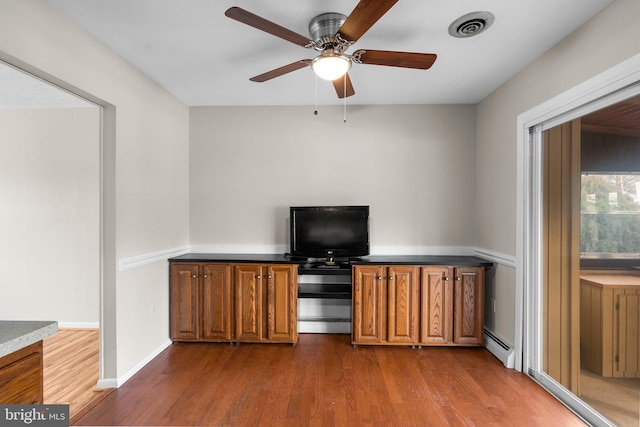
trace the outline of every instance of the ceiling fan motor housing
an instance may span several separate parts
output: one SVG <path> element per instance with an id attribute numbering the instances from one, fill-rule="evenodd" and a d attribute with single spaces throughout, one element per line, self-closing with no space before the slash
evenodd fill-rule
<path id="1" fill-rule="evenodd" d="M 331 46 L 335 48 L 339 48 L 339 43 L 336 39 L 335 35 L 346 20 L 348 16 L 338 13 L 331 12 L 318 15 L 312 19 L 309 24 L 309 31 L 311 38 L 315 43 L 314 49 L 319 50 L 323 50 L 327 47 Z"/>

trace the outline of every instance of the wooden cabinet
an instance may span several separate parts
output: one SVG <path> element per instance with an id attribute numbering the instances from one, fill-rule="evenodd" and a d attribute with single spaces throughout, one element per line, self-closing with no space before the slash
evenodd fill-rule
<path id="1" fill-rule="evenodd" d="M 0 404 L 43 404 L 43 351 L 42 340 L 5 356 L 0 359 L 0 398 Z"/>
<path id="2" fill-rule="evenodd" d="M 580 353 L 582 366 L 603 377 L 640 378 L 640 276 L 616 274 L 585 274 L 580 276 L 581 297 L 580 306 Z"/>
<path id="3" fill-rule="evenodd" d="M 453 267 L 428 266 L 422 268 L 420 288 L 420 307 L 421 311 L 420 322 L 420 343 L 428 345 L 441 345 L 453 342 L 453 283 L 452 279 L 454 276 Z"/>
<path id="4" fill-rule="evenodd" d="M 409 266 L 358 266 L 354 268 L 352 303 L 353 307 L 352 326 L 354 342 L 362 344 L 413 344 L 417 341 L 418 281 L 418 268 Z"/>
<path id="5" fill-rule="evenodd" d="M 203 341 L 230 341 L 232 337 L 231 323 L 232 319 L 231 292 L 231 266 L 223 264 L 186 264 L 179 263 L 171 265 L 170 282 L 171 337 L 175 340 L 187 341 L 192 340 Z"/>
<path id="6" fill-rule="evenodd" d="M 170 268 L 170 334 L 172 339 L 177 340 L 195 340 L 201 338 L 199 321 L 201 314 L 199 291 L 201 281 L 200 276 L 200 266 L 193 264 L 173 264 Z"/>
<path id="7" fill-rule="evenodd" d="M 297 280 L 296 267 L 291 265 L 263 265 L 243 264 L 235 266 L 236 288 L 237 295 L 235 299 L 236 309 L 236 318 L 235 329 L 237 342 L 297 342 Z"/>
<path id="8" fill-rule="evenodd" d="M 209 340 L 230 341 L 232 338 L 232 315 L 231 292 L 231 266 L 223 264 L 207 264 L 202 267 L 202 338 Z"/>
<path id="9" fill-rule="evenodd" d="M 484 268 L 472 267 L 456 267 L 454 271 L 455 282 L 454 285 L 454 299 L 453 303 L 454 319 L 454 332 L 453 343 L 461 345 L 483 345 L 484 329 Z"/>
<path id="10" fill-rule="evenodd" d="M 297 342 L 297 267 L 292 265 L 231 264 L 223 263 L 171 263 L 170 271 L 171 338 L 176 341 L 263 342 Z"/>
<path id="11" fill-rule="evenodd" d="M 474 346 L 483 344 L 484 267 L 418 266 L 354 266 L 353 285 L 353 301 L 352 339 L 354 344 L 444 345 L 457 345 Z"/>

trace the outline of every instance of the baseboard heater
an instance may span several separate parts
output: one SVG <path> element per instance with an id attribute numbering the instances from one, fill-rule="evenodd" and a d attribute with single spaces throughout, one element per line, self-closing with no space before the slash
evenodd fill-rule
<path id="1" fill-rule="evenodd" d="M 515 357 L 514 350 L 506 343 L 492 332 L 485 328 L 484 333 L 485 347 L 505 365 L 505 367 L 512 369 L 515 367 Z"/>

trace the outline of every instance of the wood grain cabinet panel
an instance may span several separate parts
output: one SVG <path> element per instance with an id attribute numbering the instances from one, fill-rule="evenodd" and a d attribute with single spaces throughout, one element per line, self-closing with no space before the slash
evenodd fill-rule
<path id="1" fill-rule="evenodd" d="M 38 342 L 0 358 L 0 404 L 43 404 L 43 350 L 42 341 Z"/>
<path id="2" fill-rule="evenodd" d="M 176 264 L 171 266 L 170 271 L 170 334 L 172 339 L 177 340 L 195 340 L 201 338 L 201 330 L 199 321 L 200 315 L 199 291 L 200 275 L 200 267 L 196 264 Z"/>
<path id="3" fill-rule="evenodd" d="M 297 342 L 297 276 L 295 267 L 288 265 L 272 265 L 267 268 L 267 324 L 268 340 L 272 342 Z"/>
<path id="4" fill-rule="evenodd" d="M 264 292 L 263 288 L 262 265 L 235 265 L 235 280 L 236 298 L 235 302 L 236 324 L 236 340 L 252 342 L 264 340 L 265 338 L 263 332 L 264 328 L 263 323 L 263 319 L 265 318 L 263 304 L 266 300 L 263 296 Z"/>
<path id="5" fill-rule="evenodd" d="M 386 307 L 386 298 L 383 294 L 383 277 L 385 268 L 378 266 L 355 266 L 353 270 L 352 311 L 352 336 L 354 344 L 370 344 L 381 343 L 384 341 L 383 330 L 385 327 L 386 316 L 384 314 Z"/>
<path id="6" fill-rule="evenodd" d="M 202 266 L 202 278 L 203 282 L 202 287 L 203 292 L 202 301 L 203 305 L 202 310 L 203 327 L 202 338 L 209 340 L 231 341 L 233 335 L 232 324 L 232 306 L 231 299 L 232 295 L 231 280 L 231 266 L 223 264 L 210 264 Z"/>
<path id="7" fill-rule="evenodd" d="M 484 334 L 484 269 L 475 267 L 456 267 L 455 272 L 454 309 L 454 343 L 464 345 L 482 345 Z"/>
<path id="8" fill-rule="evenodd" d="M 420 342 L 427 345 L 432 344 L 445 344 L 453 341 L 453 267 L 428 266 L 422 268 L 420 289 L 421 325 Z"/>
<path id="9" fill-rule="evenodd" d="M 375 266 L 367 265 L 353 267 L 353 295 L 352 344 L 479 346 L 483 344 L 484 328 L 484 267 L 424 266 L 407 266 L 403 265 Z"/>
<path id="10" fill-rule="evenodd" d="M 388 266 L 387 299 L 387 341 L 390 343 L 415 344 L 418 339 L 418 321 L 419 317 L 418 306 L 419 274 L 419 268 L 414 266 Z"/>

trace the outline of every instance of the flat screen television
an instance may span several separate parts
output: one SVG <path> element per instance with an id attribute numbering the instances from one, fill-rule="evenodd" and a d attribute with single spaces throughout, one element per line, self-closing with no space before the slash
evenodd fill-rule
<path id="1" fill-rule="evenodd" d="M 292 256 L 312 258 L 326 258 L 331 261 L 335 258 L 352 258 L 369 255 L 369 206 L 307 206 L 305 207 L 290 207 L 290 246 Z"/>

